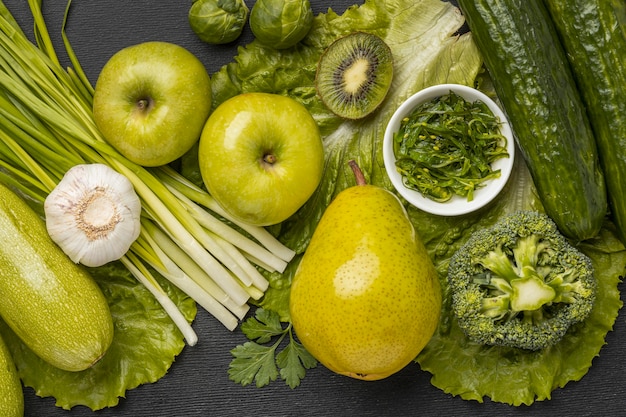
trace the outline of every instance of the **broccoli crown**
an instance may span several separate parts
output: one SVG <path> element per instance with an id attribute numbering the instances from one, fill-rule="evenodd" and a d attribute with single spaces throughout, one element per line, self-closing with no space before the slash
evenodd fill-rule
<path id="1" fill-rule="evenodd" d="M 451 258 L 448 273 L 448 281 L 451 294 L 452 308 L 461 328 L 470 339 L 481 344 L 508 346 L 531 350 L 539 350 L 557 343 L 573 324 L 583 321 L 593 308 L 597 286 L 591 260 L 576 248 L 559 232 L 555 223 L 545 214 L 533 211 L 520 211 L 503 218 L 491 228 L 480 229 L 472 234 L 466 243 L 455 252 Z"/>

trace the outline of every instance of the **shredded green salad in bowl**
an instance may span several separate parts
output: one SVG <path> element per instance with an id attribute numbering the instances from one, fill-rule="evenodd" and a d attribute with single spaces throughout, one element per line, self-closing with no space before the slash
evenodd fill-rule
<path id="1" fill-rule="evenodd" d="M 401 121 L 399 129 L 394 136 L 395 165 L 404 179 L 404 185 L 437 202 L 448 202 L 455 194 L 463 197 L 472 202 L 476 190 L 485 186 L 487 181 L 501 177 L 501 169 L 493 169 L 492 165 L 496 160 L 510 156 L 506 149 L 507 140 L 500 131 L 500 122 L 484 103 L 477 101 L 468 101 L 451 90 L 448 94 L 428 101 L 414 110 Z"/>
<path id="2" fill-rule="evenodd" d="M 354 184 L 347 161 L 355 159 L 370 183 L 393 191 L 383 160 L 382 147 L 385 126 L 396 108 L 413 93 L 433 84 L 454 83 L 475 87 L 493 96 L 493 91 L 483 70 L 481 57 L 470 33 L 461 33 L 464 20 L 458 8 L 441 0 L 367 0 L 363 5 L 354 5 L 341 15 L 330 10 L 315 17 L 312 28 L 300 44 L 288 50 L 276 50 L 255 41 L 239 49 L 235 60 L 212 75 L 213 107 L 237 94 L 255 91 L 276 93 L 292 97 L 307 107 L 321 130 L 326 151 L 325 172 L 317 192 L 291 219 L 269 229 L 278 239 L 298 254 L 283 273 L 264 273 L 270 285 L 262 298 L 254 302 L 256 310 L 239 328 L 250 340 L 240 346 L 225 346 L 233 355 L 229 376 L 236 383 L 264 386 L 278 379 L 295 389 L 317 363 L 298 342 L 291 329 L 288 307 L 291 278 L 326 207 L 339 192 Z M 573 330 L 555 347 L 538 352 L 494 348 L 473 344 L 467 340 L 452 318 L 449 303 L 444 303 L 439 328 L 428 345 L 416 359 L 423 370 L 432 374 L 432 384 L 448 394 L 482 402 L 486 396 L 494 401 L 517 405 L 550 398 L 551 391 L 584 376 L 602 347 L 607 333 L 612 329 L 621 303 L 617 286 L 626 266 L 626 250 L 616 237 L 612 225 L 608 222 L 598 237 L 578 246 L 591 258 L 598 273 L 599 289 L 596 306 L 588 319 Z M 115 323 L 115 340 L 110 352 L 94 367 L 80 374 L 61 373 L 46 367 L 2 326 L 2 334 L 10 343 L 25 385 L 33 387 L 40 396 L 55 396 L 58 407 L 69 408 L 80 403 L 94 409 L 115 405 L 127 390 L 162 377 L 185 345 L 182 335 L 146 289 L 132 278 L 120 264 L 114 264 L 92 271 L 108 298 Z M 386 100 L 374 115 L 360 121 L 346 121 L 328 111 L 317 96 L 314 83 L 317 62 L 324 49 L 337 38 L 355 31 L 371 32 L 381 37 L 391 48 L 396 64 L 393 83 Z M 477 212 L 465 216 L 445 217 L 430 214 L 406 204 L 409 216 L 438 270 L 444 290 L 447 265 L 452 254 L 466 241 L 473 231 L 493 224 L 504 214 L 524 208 L 542 210 L 523 162 L 516 161 L 511 180 L 497 199 Z M 188 320 L 194 320 L 196 304 L 164 281 L 163 286 Z M 193 150 L 183 157 L 179 173 L 201 186 L 196 154 Z M 145 341 L 139 349 L 137 340 Z"/>
<path id="3" fill-rule="evenodd" d="M 418 91 L 401 104 L 391 117 L 384 132 L 383 147 L 383 157 L 388 176 L 396 191 L 411 204 L 424 211 L 441 216 L 456 216 L 471 213 L 490 203 L 504 189 L 512 170 L 515 156 L 515 142 L 507 117 L 494 100 L 473 86 L 450 83 L 429 86 Z"/>

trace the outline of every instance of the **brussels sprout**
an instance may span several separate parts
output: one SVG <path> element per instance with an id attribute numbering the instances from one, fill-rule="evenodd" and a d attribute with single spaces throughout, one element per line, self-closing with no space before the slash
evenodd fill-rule
<path id="1" fill-rule="evenodd" d="M 313 22 L 313 12 L 311 8 L 309 0 L 257 0 L 252 9 L 250 15 L 250 26 L 254 35 L 259 42 L 277 49 L 283 49 L 293 46 L 303 39 L 309 31 Z"/>
<path id="2" fill-rule="evenodd" d="M 243 0 L 195 0 L 190 9 L 188 18 L 191 28 L 198 37 L 205 42 L 213 44 L 222 44 L 231 42 L 235 40 L 241 35 L 244 26 L 248 17 L 249 9 Z"/>

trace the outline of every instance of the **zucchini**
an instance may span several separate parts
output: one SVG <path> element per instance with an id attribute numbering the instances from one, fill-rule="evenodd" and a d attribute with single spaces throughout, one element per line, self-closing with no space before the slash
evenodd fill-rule
<path id="1" fill-rule="evenodd" d="M 600 166 L 596 142 L 571 70 L 553 23 L 542 0 L 459 0 L 458 3 L 465 16 L 472 35 L 483 56 L 485 66 L 492 78 L 496 92 L 514 132 L 519 149 L 528 166 L 545 211 L 555 222 L 563 234 L 578 242 L 593 237 L 599 232 L 607 213 L 607 198 L 603 172 Z"/>
<path id="2" fill-rule="evenodd" d="M 8 347 L 2 338 L 0 338 L 0 416 L 7 417 L 24 417 L 24 396 L 21 381 L 18 375 L 16 367 Z"/>
<path id="3" fill-rule="evenodd" d="M 26 202 L 8 188 L 0 184 L 0 273 L 0 316 L 22 341 L 43 360 L 60 369 L 71 371 L 80 371 L 88 368 L 104 355 L 112 341 L 113 333 L 113 322 L 107 301 L 97 284 L 86 270 L 71 261 L 49 237 L 44 222 Z"/>
<path id="4" fill-rule="evenodd" d="M 617 226 L 618 234 L 622 241 L 626 243 L 626 200 L 623 195 L 626 189 L 626 3 L 622 0 L 544 0 L 559 34 L 574 74 L 596 138 L 602 167 L 605 177 L 611 217 Z"/>

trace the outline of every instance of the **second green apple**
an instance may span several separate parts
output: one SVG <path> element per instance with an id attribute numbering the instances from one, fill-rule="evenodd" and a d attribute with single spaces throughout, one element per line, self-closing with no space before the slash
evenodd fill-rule
<path id="1" fill-rule="evenodd" d="M 199 162 L 202 178 L 209 192 L 223 208 L 236 219 L 252 225 L 267 226 L 282 222 L 295 213 L 311 196 L 320 182 L 324 166 L 324 149 L 318 126 L 306 108 L 294 99 L 276 94 L 254 92 L 234 96 L 217 107 L 206 122 L 199 143 Z"/>

